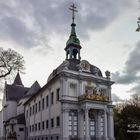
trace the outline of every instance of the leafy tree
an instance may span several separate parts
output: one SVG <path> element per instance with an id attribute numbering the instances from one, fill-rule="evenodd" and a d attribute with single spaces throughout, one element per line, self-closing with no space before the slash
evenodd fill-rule
<path id="1" fill-rule="evenodd" d="M 114 109 L 114 116 L 115 132 L 115 136 L 116 140 L 140 140 L 140 96 L 136 95 L 135 96 L 131 96 L 133 97 L 125 103 L 125 105 L 123 104 L 119 106 L 117 105 Z M 121 107 L 121 111 L 120 109 Z"/>
<path id="2" fill-rule="evenodd" d="M 18 53 L 15 51 L 11 49 L 5 50 L 2 48 L 0 48 L 0 79 L 2 79 L 8 77 L 9 75 L 13 75 L 14 74 L 18 71 L 22 72 L 23 69 L 24 71 L 24 66 L 25 60 L 24 62 L 23 56 L 22 56 Z"/>

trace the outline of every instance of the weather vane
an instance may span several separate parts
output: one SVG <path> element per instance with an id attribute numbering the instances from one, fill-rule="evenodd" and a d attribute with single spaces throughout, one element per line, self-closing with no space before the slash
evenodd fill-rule
<path id="1" fill-rule="evenodd" d="M 140 17 L 138 17 L 138 19 L 137 23 L 138 27 L 137 26 L 136 32 L 140 32 Z M 140 10 L 140 0 L 139 1 L 139 12 Z"/>
<path id="2" fill-rule="evenodd" d="M 74 25 L 75 16 L 75 12 L 78 12 L 76 8 L 78 8 L 73 4 L 72 4 L 69 9 L 70 10 L 72 11 L 72 22 Z"/>

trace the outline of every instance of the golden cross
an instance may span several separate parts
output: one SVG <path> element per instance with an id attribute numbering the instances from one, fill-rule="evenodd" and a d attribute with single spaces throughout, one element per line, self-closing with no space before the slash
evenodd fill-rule
<path id="1" fill-rule="evenodd" d="M 79 12 L 75 9 L 77 8 L 74 4 L 70 6 L 69 10 L 73 11 L 72 12 L 72 23 L 74 23 L 75 16 L 75 12 Z"/>

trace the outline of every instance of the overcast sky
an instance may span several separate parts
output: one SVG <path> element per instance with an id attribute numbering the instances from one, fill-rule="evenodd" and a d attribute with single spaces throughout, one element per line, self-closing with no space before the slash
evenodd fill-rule
<path id="1" fill-rule="evenodd" d="M 76 1 L 70 0 L 0 0 L 0 46 L 6 49 L 11 48 L 23 55 L 26 62 L 25 66 L 26 68 L 26 74 L 21 76 L 25 86 L 31 86 L 36 79 L 42 87 L 45 84 L 49 75 L 52 71 L 54 69 L 65 60 L 65 50 L 64 52 L 65 45 L 70 33 L 71 13 L 68 9 L 73 2 L 77 6 L 78 12 L 76 15 L 76 29 L 77 35 L 81 42 L 82 49 L 81 54 L 82 59 L 86 59 L 92 64 L 100 68 L 103 73 L 107 70 L 111 71 L 112 75 L 112 79 L 116 82 L 112 88 L 112 93 L 115 94 L 115 98 L 120 97 L 118 98 L 125 99 L 134 94 L 140 94 L 140 77 L 140 33 L 135 32 L 137 25 L 137 19 L 140 14 L 138 0 L 74 0 Z"/>

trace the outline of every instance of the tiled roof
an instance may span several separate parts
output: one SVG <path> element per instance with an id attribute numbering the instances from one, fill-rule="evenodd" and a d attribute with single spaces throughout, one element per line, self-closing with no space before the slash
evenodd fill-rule
<path id="1" fill-rule="evenodd" d="M 27 91 L 28 93 L 29 88 L 21 86 L 15 85 L 9 85 L 7 84 L 5 88 L 7 89 L 5 89 L 6 91 L 6 99 L 9 100 L 18 100 L 26 96 Z"/>
<path id="2" fill-rule="evenodd" d="M 11 85 L 6 84 L 5 89 L 6 96 L 6 100 L 16 100 L 16 101 L 20 99 L 24 98 L 28 96 L 31 96 L 37 92 L 39 92 L 37 91 L 41 88 L 38 82 L 36 81 L 30 88 L 26 87 L 25 88 L 22 84 L 21 86 L 22 83 L 19 75 L 18 73 L 15 79 L 13 84 Z"/>
<path id="3" fill-rule="evenodd" d="M 19 85 L 23 86 L 21 78 L 19 73 L 18 72 L 14 81 L 13 85 Z"/>
<path id="4" fill-rule="evenodd" d="M 37 81 L 35 82 L 34 83 L 31 87 L 26 94 L 27 95 L 32 95 L 39 91 L 40 87 L 41 88 L 38 82 Z"/>

